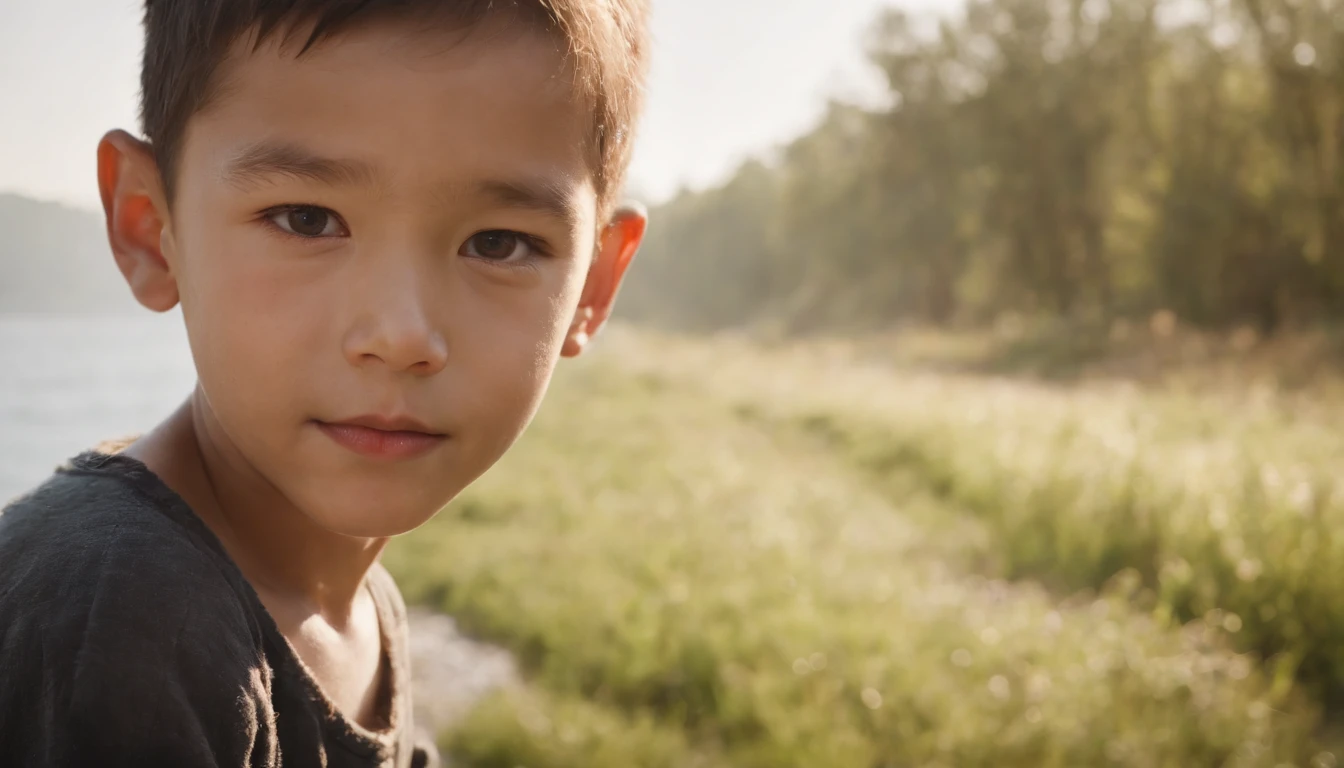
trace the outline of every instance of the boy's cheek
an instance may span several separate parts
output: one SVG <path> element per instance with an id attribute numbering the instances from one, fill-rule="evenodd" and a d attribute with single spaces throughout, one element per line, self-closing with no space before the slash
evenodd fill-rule
<path id="1" fill-rule="evenodd" d="M 216 336 L 221 343 L 197 354 L 202 384 L 219 420 L 245 459 L 310 516 L 328 529 L 348 535 L 381 536 L 401 534 L 421 524 L 488 469 L 508 450 L 534 415 L 553 370 L 558 333 L 538 338 L 536 324 L 528 335 L 524 326 L 496 319 L 495 333 L 460 339 L 448 368 L 430 381 L 423 381 L 420 403 L 431 403 L 437 414 L 421 414 L 452 432 L 451 444 L 427 461 L 402 464 L 375 464 L 346 453 L 318 430 L 306 428 L 305 419 L 328 414 L 309 412 L 336 403 L 359 403 L 370 394 L 340 360 L 305 350 L 306 358 L 292 356 L 260 325 L 242 332 L 236 327 Z"/>

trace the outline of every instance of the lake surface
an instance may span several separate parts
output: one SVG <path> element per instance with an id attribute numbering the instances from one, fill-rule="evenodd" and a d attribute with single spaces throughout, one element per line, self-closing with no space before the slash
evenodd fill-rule
<path id="1" fill-rule="evenodd" d="M 179 313 L 163 315 L 84 317 L 0 316 L 0 459 L 0 506 L 45 479 L 59 463 L 103 440 L 147 431 L 184 401 L 194 383 L 195 375 Z"/>

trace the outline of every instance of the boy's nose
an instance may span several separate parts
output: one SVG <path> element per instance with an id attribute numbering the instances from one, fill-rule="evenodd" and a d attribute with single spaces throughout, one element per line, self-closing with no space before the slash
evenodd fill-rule
<path id="1" fill-rule="evenodd" d="M 387 296 L 370 308 L 350 329 L 344 341 L 344 351 L 347 359 L 353 366 L 382 365 L 394 372 L 431 376 L 446 367 L 448 353 L 446 340 L 426 312 L 424 303 L 412 289 Z"/>

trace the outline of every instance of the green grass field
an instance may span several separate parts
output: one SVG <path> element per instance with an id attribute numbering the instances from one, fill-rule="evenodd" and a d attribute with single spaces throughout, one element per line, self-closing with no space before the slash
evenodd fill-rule
<path id="1" fill-rule="evenodd" d="M 1285 392 L 1236 380 L 1216 388 L 1144 388 L 1118 383 L 1047 384 L 928 371 L 841 346 L 814 344 L 772 349 L 726 340 L 694 341 L 617 328 L 590 358 L 563 366 L 538 421 L 510 455 L 431 524 L 394 544 L 386 559 L 410 600 L 450 612 L 471 632 L 514 650 L 527 676 L 526 688 L 496 696 L 444 740 L 459 765 L 478 767 L 753 766 L 1335 766 L 1339 740 L 1332 735 L 1344 682 L 1344 520 L 1334 472 L 1344 457 L 1344 420 L 1322 391 Z"/>

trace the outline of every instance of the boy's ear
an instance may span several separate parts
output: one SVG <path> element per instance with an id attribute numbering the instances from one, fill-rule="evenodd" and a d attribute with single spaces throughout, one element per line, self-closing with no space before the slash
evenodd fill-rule
<path id="1" fill-rule="evenodd" d="M 124 131 L 116 130 L 106 134 L 98 146 L 98 179 L 111 249 L 117 264 L 137 300 L 146 307 L 157 312 L 166 312 L 178 304 L 179 294 L 174 271 L 164 249 L 169 220 L 167 203 L 158 167 L 149 145 Z"/>
<path id="2" fill-rule="evenodd" d="M 628 204 L 619 208 L 602 232 L 596 256 L 589 270 L 582 297 L 571 326 L 562 346 L 561 354 L 565 357 L 575 357 L 582 353 L 591 339 L 601 328 L 610 316 L 622 280 L 640 246 L 646 231 L 648 219 L 644 208 L 636 204 Z"/>

